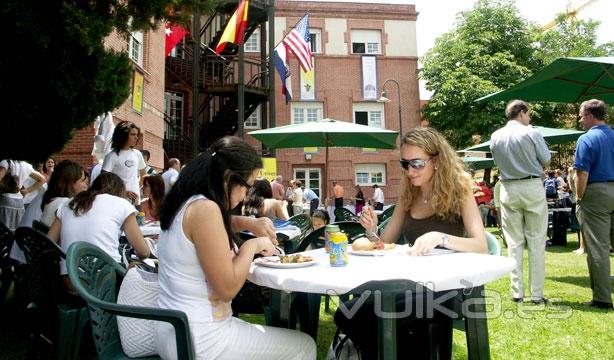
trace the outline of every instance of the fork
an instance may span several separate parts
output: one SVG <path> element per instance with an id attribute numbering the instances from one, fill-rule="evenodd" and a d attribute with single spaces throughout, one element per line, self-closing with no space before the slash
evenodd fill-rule
<path id="1" fill-rule="evenodd" d="M 277 256 L 281 257 L 280 258 L 280 259 L 284 257 L 285 255 L 286 257 L 285 251 L 280 246 L 276 245 L 274 246 L 275 248 L 278 252 Z"/>

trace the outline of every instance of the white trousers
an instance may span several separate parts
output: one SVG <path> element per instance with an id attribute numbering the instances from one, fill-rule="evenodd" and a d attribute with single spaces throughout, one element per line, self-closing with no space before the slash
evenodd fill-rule
<path id="1" fill-rule="evenodd" d="M 516 265 L 511 274 L 511 289 L 513 298 L 524 298 L 525 292 L 523 277 L 523 255 L 525 243 L 527 244 L 529 260 L 529 279 L 531 294 L 531 298 L 536 300 L 543 297 L 543 293 L 545 274 L 545 249 L 547 230 L 548 213 L 545 192 L 540 178 L 534 179 L 502 181 L 500 197 L 501 207 L 502 230 L 508 246 L 508 256 L 516 259 Z"/>
<path id="2" fill-rule="evenodd" d="M 202 323 L 190 322 L 190 330 L 196 359 L 205 360 L 215 359 L 224 360 L 316 360 L 317 350 L 314 340 L 307 334 L 294 330 L 252 324 L 231 316 L 227 321 L 219 323 Z M 170 324 L 160 322 L 157 329 L 158 335 L 158 345 L 159 355 L 164 359 L 177 359 L 174 329 Z"/>

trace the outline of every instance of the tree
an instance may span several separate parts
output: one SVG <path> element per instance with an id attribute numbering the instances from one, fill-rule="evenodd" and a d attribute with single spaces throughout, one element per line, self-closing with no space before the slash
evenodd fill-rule
<path id="1" fill-rule="evenodd" d="M 131 0 L 67 1 L 6 0 L 0 11 L 7 46 L 0 58 L 0 91 L 5 94 L 0 101 L 3 119 L 0 123 L 0 158 L 22 159 L 37 162 L 44 160 L 47 156 L 60 150 L 71 137 L 74 130 L 88 126 L 97 115 L 115 108 L 124 102 L 129 94 L 132 66 L 125 52 L 116 52 L 105 48 L 104 40 L 113 30 L 126 37 L 133 30 L 155 29 L 163 20 L 185 23 L 190 11 L 198 6 L 199 0 Z M 211 0 L 201 7 L 210 6 Z"/>

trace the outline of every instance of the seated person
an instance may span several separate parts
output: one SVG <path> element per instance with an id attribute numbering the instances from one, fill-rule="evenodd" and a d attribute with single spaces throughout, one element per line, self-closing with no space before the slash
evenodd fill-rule
<path id="1" fill-rule="evenodd" d="M 150 255 L 149 247 L 143 237 L 136 220 L 136 209 L 125 198 L 125 187 L 120 177 L 113 173 L 103 172 L 96 179 L 89 190 L 79 193 L 70 201 L 58 209 L 57 216 L 48 233 L 49 238 L 59 244 L 65 252 L 72 243 L 79 241 L 85 241 L 97 246 L 118 262 L 122 261 L 118 250 L 119 239 L 123 232 L 138 256 L 144 258 Z M 67 272 L 65 261 L 61 261 L 61 274 L 66 276 Z M 64 279 L 66 285 L 71 289 L 72 287 L 67 275 Z"/>
<path id="2" fill-rule="evenodd" d="M 78 193 L 87 190 L 88 185 L 86 176 L 83 168 L 76 162 L 69 160 L 64 160 L 55 167 L 54 171 L 49 180 L 47 189 L 43 196 L 40 207 L 42 211 L 41 222 L 50 227 L 56 219 L 56 211 Z"/>
<path id="3" fill-rule="evenodd" d="M 272 220 L 279 219 L 285 221 L 289 218 L 286 210 L 282 201 L 273 198 L 271 183 L 265 179 L 256 179 L 253 185 L 248 191 L 246 200 L 244 202 L 242 214 L 247 216 L 266 217 Z"/>
<path id="4" fill-rule="evenodd" d="M 401 180 L 400 197 L 389 222 L 380 238 L 384 243 L 393 243 L 403 234 L 412 245 L 411 253 L 414 257 L 424 255 L 437 246 L 457 251 L 487 253 L 488 249 L 483 226 L 473 194 L 471 178 L 464 170 L 462 161 L 442 135 L 432 128 L 418 127 L 408 132 L 402 140 L 400 160 L 404 175 Z M 362 359 L 377 359 L 377 317 L 374 311 L 373 302 L 362 304 L 354 316 L 348 318 L 340 309 L 336 312 L 334 318 L 338 328 L 346 334 L 360 350 Z M 441 327 L 451 326 L 451 319 L 435 310 L 433 319 L 417 319 L 414 314 L 397 320 L 397 341 L 399 358 L 413 357 L 418 358 L 428 358 L 428 336 L 426 332 L 428 321 L 437 321 Z M 378 219 L 372 208 L 363 209 L 360 222 L 370 236 L 376 232 Z M 404 297 L 397 299 L 397 309 L 402 312 L 406 305 Z M 346 302 L 346 308 L 350 309 L 359 297 Z"/>
<path id="5" fill-rule="evenodd" d="M 2 185 L 0 188 L 0 221 L 12 231 L 15 231 L 18 226 L 25 211 L 23 197 L 20 192 L 18 177 L 15 175 L 7 174 L 2 181 Z"/>
<path id="6" fill-rule="evenodd" d="M 252 324 L 232 316 L 231 302 L 245 283 L 253 259 L 256 254 L 268 256 L 274 253 L 273 239 L 266 237 L 258 237 L 246 240 L 240 248 L 236 246 L 234 232 L 237 228 L 232 228 L 231 212 L 245 197 L 262 165 L 261 160 L 254 148 L 242 139 L 229 136 L 216 141 L 211 147 L 188 164 L 168 194 L 161 215 L 161 225 L 162 231 L 158 245 L 160 293 L 159 304 L 161 308 L 179 310 L 187 314 L 196 359 L 283 359 L 310 360 L 316 358 L 316 346 L 312 338 L 299 331 Z M 174 329 L 171 324 L 159 322 L 157 329 L 159 353 L 162 358 L 168 359 L 176 357 Z"/>
<path id="7" fill-rule="evenodd" d="M 319 229 L 327 225 L 330 221 L 330 217 L 328 213 L 326 211 L 318 209 L 313 212 L 311 216 L 312 225 L 314 231 Z"/>
<path id="8" fill-rule="evenodd" d="M 156 174 L 144 176 L 142 190 L 144 198 L 140 204 L 140 209 L 145 215 L 145 220 L 148 222 L 159 221 L 160 210 L 165 196 L 165 184 L 162 175 Z"/>

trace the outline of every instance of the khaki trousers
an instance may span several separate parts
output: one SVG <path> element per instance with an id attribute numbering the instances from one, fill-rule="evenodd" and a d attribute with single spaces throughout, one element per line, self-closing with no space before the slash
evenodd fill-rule
<path id="1" fill-rule="evenodd" d="M 543 292 L 545 275 L 545 251 L 548 215 L 545 191 L 540 178 L 522 180 L 502 181 L 500 197 L 501 207 L 502 230 L 508 246 L 508 256 L 516 259 L 516 265 L 511 274 L 511 289 L 513 298 L 524 298 L 525 292 L 523 277 L 523 255 L 525 243 L 527 244 L 529 260 L 529 279 L 531 294 L 531 298 L 537 300 L 544 296 Z"/>
<path id="2" fill-rule="evenodd" d="M 587 255 L 587 259 L 591 288 L 593 291 L 593 300 L 608 303 L 612 303 L 611 295 L 610 262 L 609 250 L 612 240 L 614 209 L 614 182 L 608 183 L 594 183 L 587 186 L 585 193 L 581 202 L 577 204 L 576 211 L 578 219 L 582 227 Z"/>

